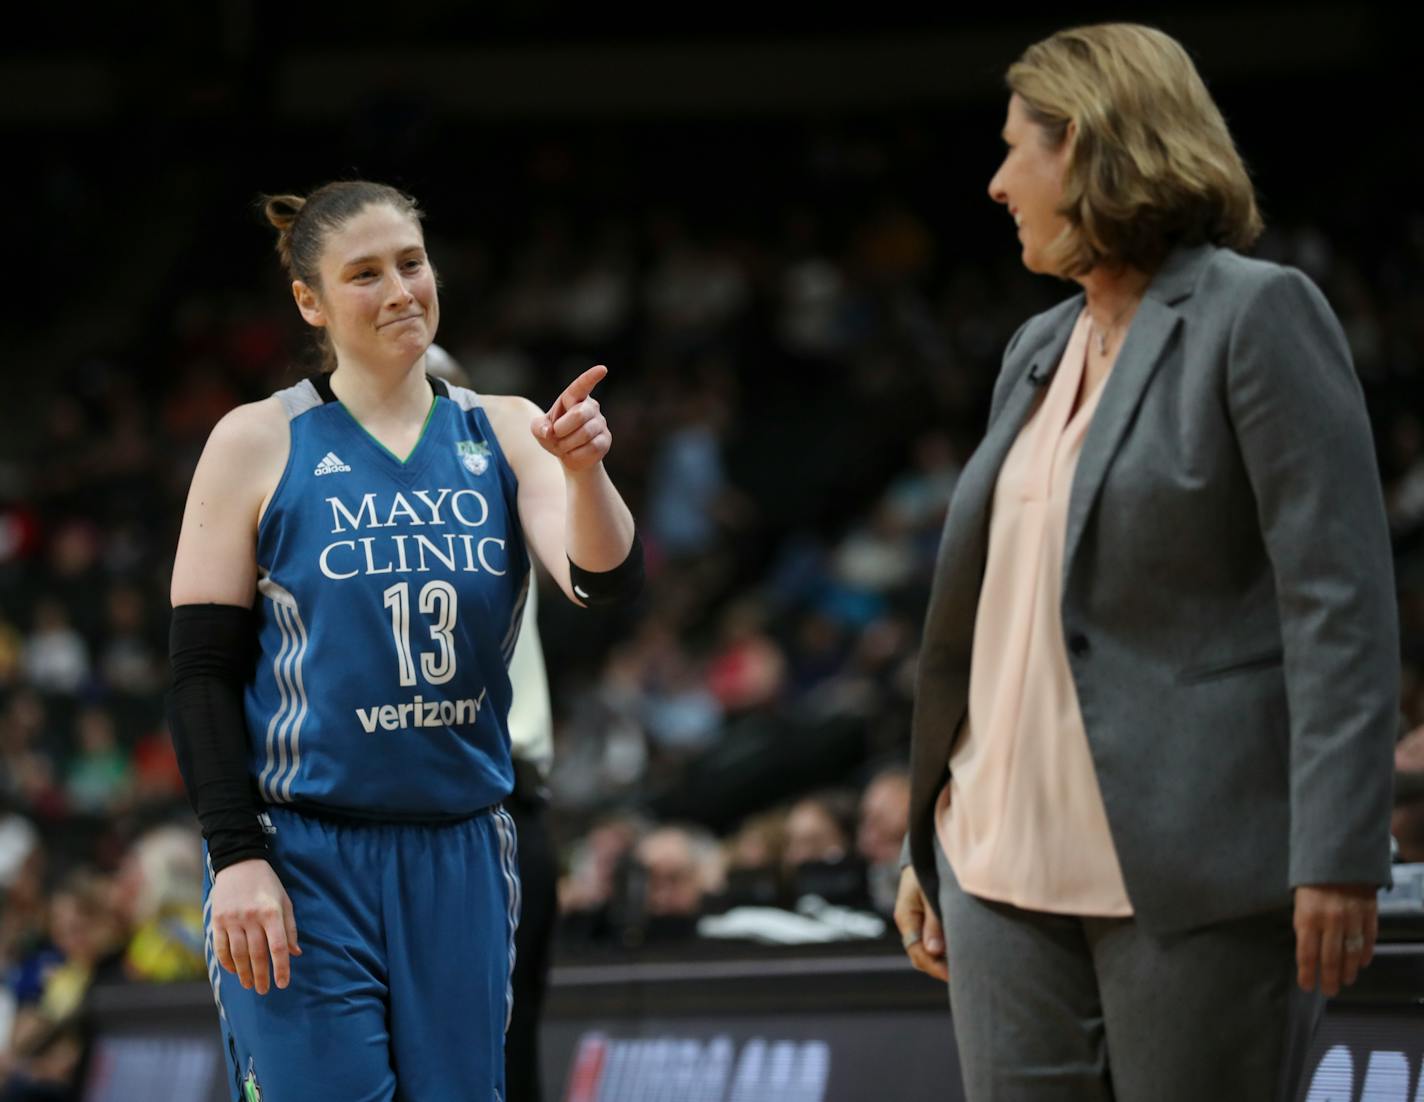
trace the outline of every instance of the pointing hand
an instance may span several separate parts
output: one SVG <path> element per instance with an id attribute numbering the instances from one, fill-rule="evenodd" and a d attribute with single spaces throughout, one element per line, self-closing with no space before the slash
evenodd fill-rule
<path id="1" fill-rule="evenodd" d="M 557 458 L 569 472 L 579 472 L 593 467 L 603 460 L 611 448 L 612 436 L 597 400 L 590 396 L 593 389 L 607 374 L 606 366 L 598 365 L 585 371 L 567 387 L 547 413 L 533 419 L 530 430 L 542 447 Z"/>

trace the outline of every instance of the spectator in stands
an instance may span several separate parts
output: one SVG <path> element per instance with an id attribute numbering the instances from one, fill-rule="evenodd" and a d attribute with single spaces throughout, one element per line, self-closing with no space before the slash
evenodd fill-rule
<path id="1" fill-rule="evenodd" d="M 204 952 L 204 930 L 200 902 L 203 884 L 202 845 L 200 835 L 185 826 L 160 826 L 138 837 L 126 855 L 113 884 L 113 904 L 129 935 L 122 959 L 122 977 L 130 981 L 169 982 L 204 978 L 207 973 Z"/>
<path id="2" fill-rule="evenodd" d="M 851 641 L 840 617 L 834 613 L 844 611 L 844 607 L 825 610 L 817 608 L 803 612 L 795 628 L 795 634 L 789 647 L 787 688 L 792 699 L 804 705 L 815 703 L 814 698 L 820 688 L 840 671 L 851 648 Z M 852 610 L 849 616 L 859 615 Z"/>
<path id="3" fill-rule="evenodd" d="M 720 734 L 723 716 L 719 700 L 708 687 L 696 662 L 684 649 L 678 633 L 671 624 L 650 620 L 644 627 L 640 641 L 644 667 L 642 714 L 651 743 L 670 756 L 683 758 L 709 746 Z"/>
<path id="4" fill-rule="evenodd" d="M 39 694 L 28 689 L 22 689 L 11 694 L 0 718 L 0 785 L 0 795 L 8 795 L 20 807 L 45 818 L 55 818 L 64 812 L 64 796 L 58 778 L 54 751 L 45 739 L 47 710 Z"/>
<path id="5" fill-rule="evenodd" d="M 786 816 L 782 810 L 775 809 L 748 817 L 724 845 L 727 874 L 726 902 L 730 906 L 746 905 L 775 906 L 785 902 L 785 876 L 783 870 Z"/>
<path id="6" fill-rule="evenodd" d="M 549 784 L 555 802 L 576 813 L 601 808 L 635 788 L 645 775 L 648 759 L 648 740 L 643 721 L 644 694 L 641 683 L 642 665 L 636 648 L 627 644 L 613 648 L 598 679 L 566 694 L 562 727 L 556 729 L 556 752 Z"/>
<path id="7" fill-rule="evenodd" d="M 894 479 L 881 499 L 896 517 L 913 531 L 930 531 L 937 537 L 960 472 L 960 467 L 949 435 L 941 430 L 923 434 L 913 443 L 912 466 Z"/>
<path id="8" fill-rule="evenodd" d="M 850 850 L 851 833 L 847 824 L 853 813 L 848 812 L 845 795 L 837 793 L 806 797 L 794 804 L 787 815 L 785 829 L 785 846 L 782 857 L 785 867 L 790 870 L 809 862 L 837 862 L 844 858 Z"/>
<path id="9" fill-rule="evenodd" d="M 1391 832 L 1396 844 L 1396 861 L 1407 863 L 1424 862 L 1424 725 L 1411 730 L 1397 745 L 1395 750 L 1396 782 L 1396 799 L 1391 821 Z"/>
<path id="10" fill-rule="evenodd" d="M 725 871 L 721 852 L 714 838 L 704 830 L 692 826 L 668 825 L 654 830 L 641 840 L 636 849 L 637 860 L 646 879 L 644 906 L 649 919 L 693 918 L 700 914 L 707 899 L 722 890 L 725 880 Z"/>
<path id="11" fill-rule="evenodd" d="M 10 1073 L 0 1090 L 2 1102 L 60 1102 L 70 1097 L 84 1053 L 82 1011 L 95 974 L 121 945 L 121 924 L 108 901 L 109 886 L 90 871 L 72 873 L 52 898 L 49 908 L 49 936 L 62 959 L 45 973 L 38 1002 L 19 1008 L 14 1025 Z"/>
<path id="12" fill-rule="evenodd" d="M 77 692 L 88 678 L 90 666 L 89 649 L 85 639 L 72 627 L 66 609 L 55 599 L 42 599 L 36 607 L 33 630 L 26 643 L 24 666 L 30 684 L 41 691 L 61 694 Z"/>
<path id="13" fill-rule="evenodd" d="M 722 519 L 727 515 L 731 490 L 724 466 L 721 443 L 729 414 L 720 396 L 705 387 L 679 395 L 675 427 L 665 435 L 654 458 L 650 478 L 647 513 L 650 536 L 661 554 L 674 561 L 698 557 L 715 549 Z"/>
<path id="14" fill-rule="evenodd" d="M 726 857 L 729 870 L 779 868 L 783 866 L 783 857 L 786 841 L 786 816 L 784 812 L 775 809 L 752 816 L 745 820 L 728 841 L 726 847 Z"/>
<path id="15" fill-rule="evenodd" d="M 623 886 L 622 876 L 632 859 L 633 850 L 649 830 L 648 824 L 633 813 L 619 812 L 601 818 L 585 836 L 570 847 L 569 870 L 558 884 L 559 907 L 564 917 L 559 935 L 569 941 L 600 941 L 612 937 L 612 926 L 622 918 L 621 911 L 626 909 L 627 901 L 618 897 Z"/>
<path id="16" fill-rule="evenodd" d="M 762 601 L 753 595 L 734 600 L 722 616 L 719 647 L 707 663 L 706 684 L 719 703 L 723 713 L 730 715 L 766 706 L 777 700 L 785 674 L 785 659 L 779 647 L 766 630 L 766 609 Z"/>
<path id="17" fill-rule="evenodd" d="M 802 799 L 792 806 L 786 818 L 786 844 L 783 853 L 783 864 L 789 880 L 792 900 L 808 895 L 817 895 L 832 903 L 867 909 L 871 903 L 866 884 L 864 863 L 854 851 L 854 842 L 857 796 L 849 791 L 828 791 Z"/>
<path id="18" fill-rule="evenodd" d="M 657 262 L 647 275 L 644 290 L 648 312 L 663 341 L 676 351 L 685 351 L 721 331 L 744 309 L 749 297 L 748 279 L 730 244 L 694 242 L 677 216 L 659 213 L 649 223 L 659 246 Z"/>
<path id="19" fill-rule="evenodd" d="M 20 1006 L 34 1003 L 40 995 L 42 970 L 58 958 L 41 960 L 37 957 L 45 932 L 45 899 L 43 891 L 44 851 L 38 831 L 30 821 L 16 814 L 0 814 L 0 1084 L 6 1079 L 14 1020 Z"/>
<path id="20" fill-rule="evenodd" d="M 869 517 L 852 529 L 833 553 L 831 564 L 832 575 L 839 584 L 868 598 L 877 597 L 908 584 L 916 565 L 915 548 L 909 523 L 903 511 L 884 501 L 874 508 Z M 868 609 L 878 611 L 878 602 L 866 601 Z"/>
<path id="21" fill-rule="evenodd" d="M 162 661 L 147 632 L 145 602 L 141 591 L 133 584 L 116 585 L 108 591 L 106 602 L 106 639 L 99 660 L 99 667 L 105 684 L 116 691 L 134 696 L 155 694 L 160 688 L 162 676 Z"/>
<path id="22" fill-rule="evenodd" d="M 893 912 L 900 874 L 899 860 L 907 828 L 910 790 L 908 770 L 899 766 L 882 771 L 875 776 L 862 794 L 856 840 L 856 851 L 867 864 L 867 881 L 872 903 L 878 912 L 888 915 Z"/>
<path id="23" fill-rule="evenodd" d="M 69 806 L 75 812 L 99 815 L 115 810 L 127 802 L 132 792 L 132 772 L 128 755 L 118 743 L 112 716 L 103 707 L 91 706 L 82 710 L 77 717 L 76 728 L 78 754 L 68 767 L 65 780 L 65 790 Z"/>

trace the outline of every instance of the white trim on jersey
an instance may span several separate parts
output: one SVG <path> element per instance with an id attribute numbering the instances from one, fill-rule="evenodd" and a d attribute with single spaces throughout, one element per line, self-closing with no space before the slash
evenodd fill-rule
<path id="1" fill-rule="evenodd" d="M 295 645 L 295 640 L 288 633 L 280 617 L 277 621 L 282 634 L 282 643 L 273 661 L 273 672 L 280 696 L 279 708 L 271 717 L 267 728 L 265 745 L 266 763 L 258 779 L 259 789 L 263 798 L 270 803 L 278 802 L 269 780 L 279 765 L 273 744 L 279 723 L 289 708 L 289 699 L 287 685 L 280 672 L 282 664 Z M 285 767 L 285 747 L 282 756 L 282 766 Z"/>
<path id="2" fill-rule="evenodd" d="M 202 921 L 205 933 L 204 947 L 208 976 L 216 1005 L 222 1019 L 226 1018 L 220 992 L 220 965 L 216 957 L 211 921 L 212 913 L 212 888 L 215 878 L 210 855 L 205 855 L 209 881 L 208 897 L 204 905 Z"/>
<path id="3" fill-rule="evenodd" d="M 263 571 L 257 589 L 272 602 L 274 619 L 282 636 L 282 644 L 273 660 L 273 672 L 279 691 L 280 706 L 269 721 L 266 739 L 266 764 L 259 778 L 259 790 L 269 803 L 290 802 L 292 785 L 300 765 L 300 730 L 309 708 L 304 686 L 302 664 L 309 639 L 293 595 Z"/>
<path id="4" fill-rule="evenodd" d="M 506 668 L 510 665 L 522 626 L 524 606 L 529 594 L 533 572 L 532 566 L 525 575 L 523 584 L 514 602 L 509 626 L 501 644 L 501 652 Z"/>
<path id="5" fill-rule="evenodd" d="M 277 391 L 274 395 L 282 404 L 289 420 L 294 420 L 302 414 L 323 404 L 323 398 L 309 379 L 305 379 L 294 386 Z"/>
<path id="6" fill-rule="evenodd" d="M 520 884 L 517 865 L 517 843 L 516 830 L 512 817 L 500 806 L 492 812 L 492 819 L 499 837 L 501 870 L 506 880 L 507 899 L 509 979 L 507 986 L 507 1009 L 505 1027 L 506 1033 L 512 1018 L 513 1002 L 514 998 L 512 980 L 516 959 L 516 943 L 515 936 L 522 904 Z"/>
<path id="7" fill-rule="evenodd" d="M 449 399 L 455 403 L 460 409 L 467 412 L 473 409 L 480 408 L 484 405 L 478 392 L 466 387 L 456 385 L 447 381 L 447 390 Z"/>
<path id="8" fill-rule="evenodd" d="M 308 640 L 304 625 L 294 605 L 285 610 L 277 606 L 279 620 L 284 613 L 289 621 L 289 627 L 299 638 L 298 650 L 288 659 L 287 676 L 294 689 L 294 697 L 299 703 L 299 708 L 285 722 L 283 731 L 279 732 L 279 740 L 283 738 L 291 754 L 291 767 L 278 787 L 283 801 L 291 801 L 291 787 L 300 766 L 301 757 L 300 736 L 301 727 L 309 708 L 308 700 L 304 686 L 302 663 L 307 647 Z"/>

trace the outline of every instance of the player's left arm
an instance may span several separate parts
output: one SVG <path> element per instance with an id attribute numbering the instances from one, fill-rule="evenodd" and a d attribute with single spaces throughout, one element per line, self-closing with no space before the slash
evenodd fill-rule
<path id="1" fill-rule="evenodd" d="M 592 388 L 608 373 L 601 365 L 587 370 L 569 385 L 547 412 L 520 397 L 486 397 L 486 409 L 518 481 L 518 510 L 527 541 L 537 557 L 570 599 L 582 605 L 588 602 L 576 594 L 570 564 L 596 575 L 618 570 L 628 560 L 633 547 L 635 526 L 633 516 L 610 479 L 603 462 L 611 447 L 613 437 L 596 399 L 591 397 Z"/>

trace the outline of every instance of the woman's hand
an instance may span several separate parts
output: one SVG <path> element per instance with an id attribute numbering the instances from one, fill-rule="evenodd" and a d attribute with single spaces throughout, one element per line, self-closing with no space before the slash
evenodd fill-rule
<path id="1" fill-rule="evenodd" d="M 260 996 L 270 990 L 269 957 L 277 988 L 285 989 L 290 981 L 290 956 L 301 956 L 292 904 L 278 877 L 266 860 L 253 859 L 229 865 L 217 874 L 210 893 L 212 937 L 215 955 L 224 969 L 237 975 L 244 988 L 255 988 Z"/>
<path id="2" fill-rule="evenodd" d="M 606 366 L 598 365 L 587 370 L 569 385 L 546 414 L 533 419 L 529 428 L 540 445 L 561 462 L 567 472 L 575 473 L 587 470 L 601 462 L 611 448 L 612 436 L 597 400 L 590 396 L 592 390 L 607 374 Z"/>
<path id="3" fill-rule="evenodd" d="M 909 956 L 915 968 L 948 983 L 946 949 L 941 924 L 933 909 L 928 906 L 913 866 L 907 866 L 902 871 L 893 917 Z"/>
<path id="4" fill-rule="evenodd" d="M 1316 986 L 1318 972 L 1320 989 L 1326 997 L 1334 997 L 1342 987 L 1354 983 L 1360 970 L 1371 962 L 1378 934 L 1377 892 L 1373 886 L 1356 884 L 1302 885 L 1295 890 L 1294 928 L 1297 942 L 1298 984 L 1304 991 L 1312 991 Z"/>

